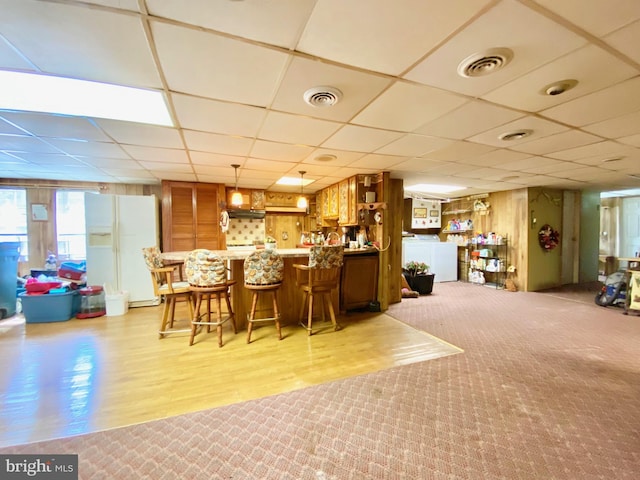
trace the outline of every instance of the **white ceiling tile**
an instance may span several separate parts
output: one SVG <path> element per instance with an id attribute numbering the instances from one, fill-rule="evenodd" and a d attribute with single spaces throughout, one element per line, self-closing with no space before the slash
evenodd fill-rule
<path id="1" fill-rule="evenodd" d="M 396 140 L 403 134 L 376 129 L 351 125 L 346 125 L 325 142 L 321 145 L 325 148 L 330 148 L 347 150 L 365 152 L 375 151 L 383 146 Z"/>
<path id="2" fill-rule="evenodd" d="M 279 175 L 290 170 L 297 163 L 293 162 L 276 161 L 254 158 L 248 158 L 243 167 L 246 170 L 253 170 L 261 172 L 264 174 L 268 173 L 277 175 L 279 179 Z"/>
<path id="3" fill-rule="evenodd" d="M 248 138 L 227 136 L 189 130 L 184 130 L 184 137 L 188 148 L 192 150 L 232 155 L 236 155 L 243 156 L 248 154 L 254 140 Z"/>
<path id="4" fill-rule="evenodd" d="M 404 82 L 398 82 L 394 84 L 353 119 L 353 123 L 375 127 L 408 132 L 416 129 L 425 123 L 447 113 L 463 104 L 467 100 L 463 97 L 429 87 L 409 84 Z"/>
<path id="5" fill-rule="evenodd" d="M 293 48 L 317 0 L 283 0 L 275 1 L 243 2 L 224 0 L 191 0 L 187 2 L 177 2 L 173 0 L 147 0 L 146 4 L 150 13 L 156 15 L 254 40 L 288 48 Z"/>
<path id="6" fill-rule="evenodd" d="M 1 114 L 5 120 L 10 122 L 33 135 L 45 137 L 60 137 L 72 140 L 77 139 L 99 141 L 109 141 L 108 137 L 85 118 L 59 115 L 52 115 L 28 112 L 5 112 Z"/>
<path id="7" fill-rule="evenodd" d="M 640 77 L 636 77 L 611 87 L 570 101 L 543 111 L 542 115 L 571 125 L 580 126 L 586 125 L 635 112 L 640 109 Z"/>
<path id="8" fill-rule="evenodd" d="M 523 166 L 518 169 L 523 172 L 539 174 L 544 174 L 546 175 L 555 172 L 567 171 L 573 168 L 577 168 L 578 165 L 573 163 L 541 157 L 537 157 L 531 160 L 531 167 L 529 168 Z M 504 169 L 509 167 L 502 165 Z"/>
<path id="9" fill-rule="evenodd" d="M 193 167 L 189 164 L 163 163 L 165 162 L 148 162 L 143 161 L 139 162 L 142 166 L 144 168 L 155 174 L 159 172 L 165 172 L 170 171 L 177 173 L 193 173 Z"/>
<path id="10" fill-rule="evenodd" d="M 568 128 L 554 122 L 532 116 L 527 116 L 501 126 L 484 132 L 478 135 L 473 136 L 468 139 L 469 141 L 491 145 L 495 147 L 511 148 L 546 136 L 569 130 Z M 532 130 L 532 135 L 519 140 L 502 141 L 499 137 L 505 133 L 516 132 L 523 130 Z"/>
<path id="11" fill-rule="evenodd" d="M 288 58 L 287 54 L 268 48 L 234 40 L 223 36 L 163 23 L 152 22 L 153 32 L 160 60 L 170 88 L 174 91 L 257 106 L 265 107 L 270 103 L 275 93 L 277 84 L 283 73 Z"/>
<path id="12" fill-rule="evenodd" d="M 256 140 L 250 152 L 250 156 L 257 158 L 286 161 L 291 162 L 299 161 L 308 156 L 314 148 L 304 145 L 293 145 L 286 143 L 271 142 L 271 141 Z"/>
<path id="13" fill-rule="evenodd" d="M 348 121 L 383 91 L 391 82 L 390 78 L 300 57 L 294 57 L 291 62 L 281 82 L 272 105 L 273 109 L 327 120 L 342 121 Z M 336 104 L 330 107 L 315 107 L 308 104 L 304 101 L 304 93 L 310 88 L 328 86 L 339 89 L 343 96 Z"/>
<path id="14" fill-rule="evenodd" d="M 419 0 L 397 0 L 390 2 L 383 0 L 351 0 L 347 2 L 339 0 L 319 0 L 302 34 L 297 50 L 342 63 L 389 74 L 399 74 L 410 66 L 469 19 L 489 2 L 485 0 L 433 0 L 426 2 Z"/>
<path id="15" fill-rule="evenodd" d="M 183 144 L 180 138 L 178 131 L 172 128 L 113 120 L 103 119 L 99 119 L 95 121 L 106 133 L 117 142 L 132 145 L 137 145 L 167 148 L 183 148 Z"/>
<path id="16" fill-rule="evenodd" d="M 525 114 L 497 106 L 480 101 L 469 101 L 459 108 L 436 119 L 416 129 L 415 132 L 420 133 L 448 138 L 461 140 L 491 128 L 507 123 L 523 116 Z M 478 122 L 478 118 L 482 118 L 482 122 Z"/>
<path id="17" fill-rule="evenodd" d="M 558 165 L 559 161 L 543 157 L 530 157 L 525 158 L 502 163 L 498 166 L 503 170 L 520 171 L 530 173 L 547 173 L 543 169 L 545 166 Z"/>
<path id="18" fill-rule="evenodd" d="M 340 128 L 340 124 L 333 122 L 288 114 L 276 112 L 269 112 L 259 133 L 259 138 L 279 142 L 287 141 L 294 144 L 315 145 L 319 145 Z"/>
<path id="19" fill-rule="evenodd" d="M 630 145 L 640 147 L 640 134 L 637 134 L 617 139 L 621 142 Z"/>
<path id="20" fill-rule="evenodd" d="M 422 83 L 475 96 L 479 96 L 533 69 L 585 44 L 586 40 L 519 3 L 512 0 L 503 0 L 434 52 L 407 74 L 406 78 Z M 462 77 L 457 72 L 458 65 L 469 56 L 496 47 L 512 49 L 514 58 L 505 67 L 487 75 L 471 78 Z"/>
<path id="21" fill-rule="evenodd" d="M 567 131 L 526 142 L 519 145 L 515 145 L 511 148 L 515 150 L 538 155 L 551 154 L 551 152 L 556 152 L 593 143 L 600 141 L 601 138 L 587 133 L 576 130 Z"/>
<path id="22" fill-rule="evenodd" d="M 18 152 L 47 153 L 58 153 L 62 150 L 68 153 L 73 153 L 63 148 L 59 145 L 79 146 L 80 145 L 85 146 L 89 145 L 85 142 L 73 141 L 60 141 L 53 139 L 49 139 L 45 142 L 35 137 L 9 136 L 0 136 L 0 150 L 13 152 L 17 152 L 16 155 L 21 156 Z M 114 145 L 113 146 L 123 154 L 119 148 Z"/>
<path id="23" fill-rule="evenodd" d="M 235 164 L 243 164 L 245 160 L 245 156 L 238 156 L 198 151 L 190 151 L 189 155 L 193 164 L 196 165 L 208 165 L 223 166 L 226 168 L 231 168 L 230 165 Z M 233 171 L 229 170 L 232 176 L 233 176 Z"/>
<path id="24" fill-rule="evenodd" d="M 601 159 L 611 155 L 620 154 L 629 149 L 629 147 L 613 141 L 601 141 L 596 143 L 547 154 L 550 157 L 570 161 L 579 161 L 586 158 L 597 157 Z"/>
<path id="25" fill-rule="evenodd" d="M 531 158 L 531 155 L 521 152 L 517 152 L 505 149 L 500 150 L 492 150 L 484 154 L 461 159 L 457 162 L 470 165 L 483 166 L 500 166 L 502 169 L 502 165 L 521 160 Z"/>
<path id="26" fill-rule="evenodd" d="M 474 179 L 479 179 L 497 181 L 505 181 L 505 177 L 512 177 L 514 176 L 513 172 L 506 170 L 487 167 L 467 167 L 467 169 L 453 176 Z"/>
<path id="27" fill-rule="evenodd" d="M 640 52 L 637 47 L 640 43 L 640 21 L 637 21 L 605 37 L 605 41 L 626 55 L 637 63 L 640 63 Z M 640 2 L 634 1 L 636 6 L 640 5 Z"/>
<path id="28" fill-rule="evenodd" d="M 261 108 L 194 97 L 185 95 L 173 94 L 172 98 L 176 111 L 178 121 L 181 127 L 188 129 L 214 133 L 255 137 L 267 113 L 265 109 Z"/>
<path id="29" fill-rule="evenodd" d="M 303 164 L 322 165 L 341 166 L 346 166 L 363 157 L 366 153 L 341 150 L 320 148 L 315 150 L 303 160 Z M 326 155 L 333 155 L 337 158 L 328 161 Z"/>
<path id="30" fill-rule="evenodd" d="M 459 162 L 465 159 L 485 154 L 495 149 L 485 145 L 463 141 L 457 141 L 452 144 L 444 148 L 429 152 L 426 157 L 437 160 Z"/>
<path id="31" fill-rule="evenodd" d="M 49 139 L 47 142 L 54 146 L 58 149 L 65 152 L 70 155 L 101 157 L 120 159 L 127 159 L 129 158 L 125 151 L 118 145 L 114 143 L 100 142 L 90 142 L 61 139 Z"/>
<path id="32" fill-rule="evenodd" d="M 398 173 L 401 172 L 421 172 L 428 171 L 441 165 L 445 165 L 448 163 L 443 161 L 438 160 L 434 160 L 423 158 L 411 158 L 400 163 L 394 166 L 394 172 Z"/>
<path id="33" fill-rule="evenodd" d="M 620 138 L 640 133 L 640 111 L 632 113 L 582 127 L 583 130 L 599 135 L 610 138 Z"/>
<path id="34" fill-rule="evenodd" d="M 635 0 L 589 0 L 587 4 L 582 0 L 534 0 L 539 4 L 561 16 L 583 29 L 597 36 L 602 36 L 625 25 L 631 21 L 640 18 L 640 3 Z"/>
<path id="35" fill-rule="evenodd" d="M 178 164 L 182 164 L 189 163 L 189 158 L 185 150 L 179 149 L 159 148 L 151 147 L 128 145 L 123 145 L 122 147 L 133 159 L 150 162 L 164 162 Z"/>
<path id="36" fill-rule="evenodd" d="M 142 179 L 147 179 L 151 180 L 156 178 L 152 173 L 146 170 L 140 169 L 129 169 L 109 168 L 105 168 L 101 170 L 103 170 L 106 174 L 118 177 L 126 177 Z"/>
<path id="37" fill-rule="evenodd" d="M 490 101 L 530 112 L 536 112 L 615 84 L 638 74 L 637 70 L 631 66 L 597 46 L 589 45 L 553 61 L 506 84 L 486 94 L 483 98 Z M 578 80 L 577 86 L 559 95 L 548 95 L 544 93 L 545 87 L 553 83 L 566 80 Z"/>
<path id="38" fill-rule="evenodd" d="M 375 154 L 368 154 L 348 166 L 355 168 L 363 167 L 364 168 L 372 168 L 380 170 L 390 170 L 397 164 L 407 159 L 407 157 Z"/>
<path id="39" fill-rule="evenodd" d="M 14 113 L 12 112 L 0 112 L 0 135 L 10 135 L 27 136 L 28 134 L 23 131 L 10 123 L 4 120 L 5 115 L 8 113 Z"/>
<path id="40" fill-rule="evenodd" d="M 116 159 L 96 157 L 76 157 L 84 163 L 91 165 L 97 168 L 120 169 L 142 169 L 142 166 L 138 162 L 134 160 L 120 159 Z"/>
<path id="41" fill-rule="evenodd" d="M 113 8 L 117 8 L 124 9 L 136 12 L 140 12 L 138 0 L 82 0 L 86 3 L 105 6 Z"/>
<path id="42" fill-rule="evenodd" d="M 409 156 L 418 156 L 426 154 L 431 151 L 443 148 L 454 143 L 450 140 L 423 135 L 407 134 L 402 137 L 377 150 L 375 153 L 392 155 Z"/>
<path id="43" fill-rule="evenodd" d="M 25 0 L 17 2 L 4 0 L 2 4 L 2 35 L 44 72 L 54 72 L 61 75 L 132 86 L 160 88 L 161 84 L 146 38 L 141 20 L 136 16 L 95 8 L 81 8 L 77 6 L 59 3 Z M 24 17 L 29 18 L 29 28 L 25 28 Z"/>

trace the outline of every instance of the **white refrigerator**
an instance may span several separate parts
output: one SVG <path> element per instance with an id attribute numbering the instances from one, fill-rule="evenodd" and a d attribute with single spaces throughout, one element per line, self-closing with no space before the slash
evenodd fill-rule
<path id="1" fill-rule="evenodd" d="M 130 307 L 156 305 L 160 302 L 154 293 L 149 271 L 145 264 L 141 249 L 159 244 L 158 206 L 155 196 L 118 195 L 85 193 L 85 213 L 87 246 L 86 253 L 87 285 L 106 285 L 115 292 L 128 292 Z"/>

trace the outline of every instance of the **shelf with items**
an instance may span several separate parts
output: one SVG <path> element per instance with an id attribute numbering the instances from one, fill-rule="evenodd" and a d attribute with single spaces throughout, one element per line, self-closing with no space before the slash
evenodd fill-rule
<path id="1" fill-rule="evenodd" d="M 459 251 L 459 278 L 463 281 L 478 284 L 492 286 L 496 288 L 505 288 L 507 276 L 508 260 L 508 242 L 506 237 L 500 237 L 500 242 L 471 243 Z"/>

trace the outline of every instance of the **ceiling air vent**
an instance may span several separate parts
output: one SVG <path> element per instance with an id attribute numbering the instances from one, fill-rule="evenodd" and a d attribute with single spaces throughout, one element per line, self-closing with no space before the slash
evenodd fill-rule
<path id="1" fill-rule="evenodd" d="M 532 134 L 532 130 L 522 130 L 504 133 L 498 136 L 498 138 L 503 141 L 508 141 L 519 140 L 527 137 Z"/>
<path id="2" fill-rule="evenodd" d="M 328 86 L 321 86 L 319 87 L 314 87 L 306 91 L 303 96 L 306 103 L 315 107 L 327 107 L 332 106 L 338 103 L 342 97 L 342 92 L 336 88 Z"/>
<path id="3" fill-rule="evenodd" d="M 512 58 L 513 52 L 507 48 L 495 48 L 480 52 L 472 55 L 463 60 L 458 66 L 457 71 L 460 76 L 467 77 L 477 77 L 491 74 L 507 65 Z"/>

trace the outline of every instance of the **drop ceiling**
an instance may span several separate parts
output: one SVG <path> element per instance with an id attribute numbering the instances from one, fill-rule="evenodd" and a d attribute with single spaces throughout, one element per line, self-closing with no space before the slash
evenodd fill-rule
<path id="1" fill-rule="evenodd" d="M 393 0 L 78 0 L 0 0 L 0 69 L 42 73 L 158 90 L 165 93 L 175 127 L 162 127 L 102 119 L 0 110 L 0 177 L 27 183 L 31 179 L 156 184 L 164 179 L 234 184 L 233 164 L 239 164 L 239 186 L 283 191 L 294 188 L 274 184 L 282 176 L 297 176 L 301 169 L 312 183 L 304 191 L 313 192 L 354 174 L 387 171 L 406 184 L 452 184 L 466 187 L 460 196 L 534 186 L 599 191 L 640 188 L 640 2 L 636 0 Z M 467 57 L 490 48 L 509 48 L 514 54 L 506 66 L 487 75 L 468 78 L 457 74 L 458 65 Z M 304 91 L 322 85 L 340 89 L 343 98 L 333 107 L 314 107 L 303 102 Z M 561 95 L 545 95 L 546 86 L 570 78 L 579 83 Z M 531 136 L 509 141 L 499 140 L 501 134 L 531 129 Z"/>

